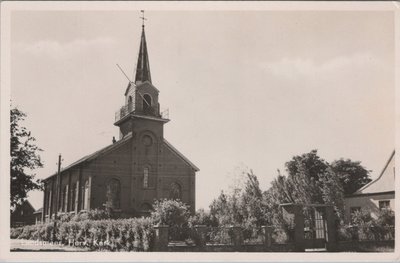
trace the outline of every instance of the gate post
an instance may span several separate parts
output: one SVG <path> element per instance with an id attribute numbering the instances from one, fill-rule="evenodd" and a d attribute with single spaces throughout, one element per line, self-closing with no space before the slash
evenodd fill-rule
<path id="1" fill-rule="evenodd" d="M 230 229 L 232 232 L 233 246 L 234 246 L 236 251 L 240 251 L 242 247 L 243 243 L 243 237 L 242 228 L 239 226 L 231 226 Z"/>
<path id="2" fill-rule="evenodd" d="M 273 228 L 270 226 L 262 226 L 263 231 L 264 235 L 264 248 L 268 251 L 269 251 L 272 245 L 272 236 Z"/>
<path id="3" fill-rule="evenodd" d="M 282 204 L 280 205 L 284 210 L 288 216 L 290 221 L 294 223 L 294 239 L 295 251 L 298 252 L 304 252 L 305 250 L 304 237 L 304 220 L 303 205 L 299 204 L 289 203 L 285 203 L 287 204 Z"/>
<path id="4" fill-rule="evenodd" d="M 325 209 L 326 213 L 327 233 L 327 238 L 326 236 L 327 244 L 327 251 L 336 251 L 337 247 L 337 232 L 335 221 L 336 216 L 335 215 L 333 206 L 326 206 Z"/>
<path id="5" fill-rule="evenodd" d="M 169 235 L 169 226 L 167 225 L 156 225 L 155 227 L 154 225 L 155 233 L 155 245 L 154 250 L 157 251 L 164 252 L 168 251 Z"/>
<path id="6" fill-rule="evenodd" d="M 295 231 L 294 235 L 295 245 L 295 250 L 298 252 L 303 252 L 305 251 L 304 242 L 304 221 L 303 206 L 299 205 L 294 205 L 293 209 L 294 215 L 294 221 L 295 227 L 294 231 Z"/>
<path id="7" fill-rule="evenodd" d="M 199 249 L 203 249 L 206 245 L 206 235 L 207 229 L 206 225 L 196 225 L 194 226 L 196 233 L 196 235 L 198 239 L 196 243 L 198 243 L 195 245 L 198 245 Z"/>

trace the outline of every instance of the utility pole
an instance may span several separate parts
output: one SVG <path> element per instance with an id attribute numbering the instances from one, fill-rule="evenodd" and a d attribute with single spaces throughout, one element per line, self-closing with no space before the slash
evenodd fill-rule
<path id="1" fill-rule="evenodd" d="M 58 163 L 58 168 L 56 182 L 56 194 L 57 192 L 56 199 L 55 212 L 53 234 L 53 241 L 54 241 L 56 237 L 55 238 L 57 223 L 57 215 L 59 207 L 60 196 L 61 188 L 60 172 L 61 168 L 61 163 L 62 159 L 61 158 L 61 154 L 59 154 Z"/>

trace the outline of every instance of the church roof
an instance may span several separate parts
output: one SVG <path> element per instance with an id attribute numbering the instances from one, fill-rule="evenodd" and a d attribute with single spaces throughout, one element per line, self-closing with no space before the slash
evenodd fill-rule
<path id="1" fill-rule="evenodd" d="M 196 166 L 188 159 L 173 146 L 165 139 L 164 140 L 164 144 L 171 150 L 179 157 L 184 161 L 196 171 L 197 171 L 201 170 Z"/>
<path id="2" fill-rule="evenodd" d="M 85 156 L 69 165 L 65 168 L 61 169 L 60 173 L 61 173 L 74 167 L 87 161 L 90 161 L 120 146 L 121 146 L 132 138 L 132 133 L 129 133 L 124 137 L 120 140 L 97 151 L 91 154 Z M 54 174 L 46 178 L 45 180 L 57 175 L 57 173 Z"/>
<path id="3" fill-rule="evenodd" d="M 362 187 L 350 196 L 358 195 L 371 194 L 379 193 L 390 192 L 391 192 L 395 190 L 395 181 L 394 183 L 395 177 L 395 151 L 393 151 L 379 176 L 379 177 Z"/>
<path id="4" fill-rule="evenodd" d="M 140 45 L 138 59 L 137 63 L 135 79 L 135 83 L 149 81 L 151 84 L 151 76 L 150 71 L 149 60 L 145 35 L 144 24 L 142 27 L 142 32 Z"/>

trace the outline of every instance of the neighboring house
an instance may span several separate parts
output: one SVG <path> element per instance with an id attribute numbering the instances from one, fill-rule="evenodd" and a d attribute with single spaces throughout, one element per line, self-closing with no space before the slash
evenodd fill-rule
<path id="1" fill-rule="evenodd" d="M 366 209 L 370 211 L 372 217 L 376 218 L 380 210 L 387 209 L 395 210 L 395 151 L 393 151 L 390 157 L 381 173 L 378 178 L 372 181 L 361 188 L 354 193 L 350 195 L 345 197 L 345 217 L 346 221 L 350 221 L 352 213 L 357 210 Z"/>
<path id="2" fill-rule="evenodd" d="M 10 221 L 11 227 L 17 227 L 27 225 L 31 225 L 35 223 L 34 217 L 33 214 L 35 210 L 28 200 L 25 200 L 22 204 L 18 205 L 15 210 L 11 213 L 11 216 Z"/>
<path id="3" fill-rule="evenodd" d="M 42 214 L 43 208 L 41 208 L 37 210 L 33 213 L 35 224 L 38 224 L 42 222 Z"/>
<path id="4" fill-rule="evenodd" d="M 58 183 L 57 174 L 52 175 L 44 180 L 44 192 L 42 222 L 54 217 L 55 213 L 78 213 L 79 211 L 106 207 L 123 216 L 137 216 L 148 215 L 154 200 L 166 198 L 179 199 L 190 206 L 191 213 L 195 212 L 195 174 L 200 170 L 164 138 L 164 126 L 170 118 L 160 111 L 159 91 L 152 83 L 144 27 L 143 25 L 138 59 L 136 69 L 135 81 L 129 83 L 124 94 L 126 103 L 116 113 L 114 125 L 118 126 L 120 131 L 119 141 L 114 140 L 112 144 L 94 153 L 84 157 L 63 169 L 60 174 L 60 183 Z M 107 101 L 99 101 L 100 106 Z"/>

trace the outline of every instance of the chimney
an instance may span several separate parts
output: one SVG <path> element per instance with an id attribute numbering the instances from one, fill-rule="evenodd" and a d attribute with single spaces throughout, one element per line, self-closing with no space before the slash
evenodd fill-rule
<path id="1" fill-rule="evenodd" d="M 113 144 L 116 143 L 116 140 L 114 136 L 113 137 L 112 142 Z"/>

